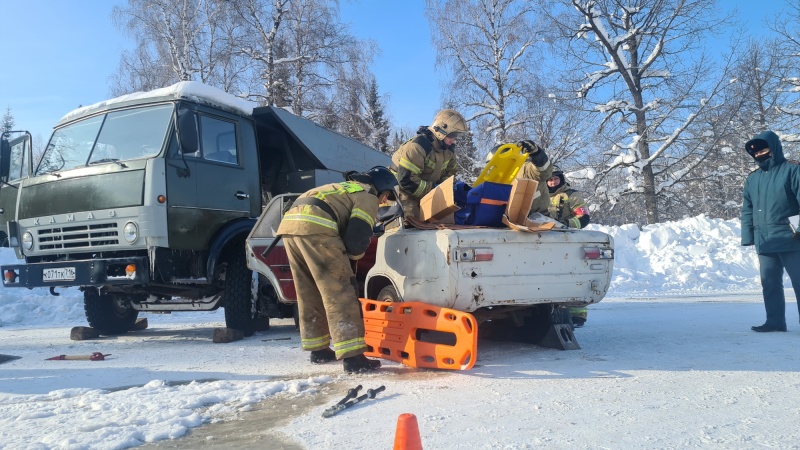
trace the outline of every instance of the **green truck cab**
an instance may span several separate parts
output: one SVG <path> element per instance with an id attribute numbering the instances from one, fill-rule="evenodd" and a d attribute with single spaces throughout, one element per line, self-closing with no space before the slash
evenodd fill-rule
<path id="1" fill-rule="evenodd" d="M 247 268 L 244 241 L 268 201 L 274 196 L 342 180 L 344 172 L 388 164 L 389 156 L 277 107 L 259 107 L 217 89 L 195 82 L 182 82 L 163 89 L 120 97 L 73 111 L 59 121 L 37 166 L 18 186 L 14 218 L 8 222 L 9 241 L 26 263 L 1 266 L 4 287 L 46 288 L 79 287 L 83 294 L 88 324 L 106 334 L 124 333 L 132 328 L 140 312 L 209 311 L 224 306 L 226 325 L 248 333 L 268 326 L 269 318 L 293 317 L 295 304 L 278 300 L 271 285 Z M 0 177 L 8 177 L 7 167 L 0 158 Z"/>

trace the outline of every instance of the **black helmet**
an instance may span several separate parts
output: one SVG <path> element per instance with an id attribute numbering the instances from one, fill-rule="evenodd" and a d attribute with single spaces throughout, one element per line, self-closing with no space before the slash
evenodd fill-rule
<path id="1" fill-rule="evenodd" d="M 548 189 L 551 194 L 553 193 L 563 186 L 566 182 L 565 178 L 564 173 L 558 166 L 554 166 L 554 169 L 552 173 L 551 177 L 559 177 L 559 182 L 557 186 L 550 187 L 548 183 Z"/>
<path id="2" fill-rule="evenodd" d="M 347 179 L 351 179 L 357 181 L 371 183 L 375 188 L 379 195 L 383 192 L 389 192 L 388 198 L 393 201 L 396 200 L 395 191 L 395 187 L 398 185 L 396 177 L 386 167 L 380 166 L 376 166 L 363 173 L 356 173 L 348 172 L 346 175 Z"/>

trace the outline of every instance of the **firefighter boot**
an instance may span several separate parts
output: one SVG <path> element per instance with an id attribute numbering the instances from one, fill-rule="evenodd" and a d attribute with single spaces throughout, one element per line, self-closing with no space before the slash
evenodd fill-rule
<path id="1" fill-rule="evenodd" d="M 321 364 L 334 361 L 336 360 L 336 356 L 334 351 L 329 348 L 324 348 L 326 349 L 311 351 L 310 362 L 314 364 Z"/>
<path id="2" fill-rule="evenodd" d="M 343 361 L 344 370 L 348 373 L 362 373 L 377 370 L 381 365 L 380 361 L 369 359 L 362 354 L 356 356 L 344 358 Z"/>

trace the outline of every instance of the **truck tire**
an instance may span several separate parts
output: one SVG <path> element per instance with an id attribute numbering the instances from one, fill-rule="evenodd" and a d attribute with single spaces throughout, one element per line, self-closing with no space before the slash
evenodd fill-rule
<path id="1" fill-rule="evenodd" d="M 242 331 L 245 336 L 252 336 L 256 328 L 256 314 L 255 301 L 257 294 L 253 287 L 253 278 L 258 279 L 253 276 L 253 272 L 247 268 L 244 250 L 235 252 L 230 252 L 227 262 L 223 297 L 226 327 Z M 268 317 L 261 320 L 269 321 Z"/>
<path id="2" fill-rule="evenodd" d="M 390 284 L 382 289 L 379 293 L 376 300 L 380 301 L 389 302 L 403 302 L 402 298 L 397 292 L 394 286 Z"/>
<path id="3" fill-rule="evenodd" d="M 121 294 L 100 294 L 97 289 L 89 288 L 84 291 L 84 305 L 85 315 L 90 326 L 96 329 L 103 335 L 113 335 L 125 333 L 134 327 L 139 312 L 133 308 L 129 298 Z"/>

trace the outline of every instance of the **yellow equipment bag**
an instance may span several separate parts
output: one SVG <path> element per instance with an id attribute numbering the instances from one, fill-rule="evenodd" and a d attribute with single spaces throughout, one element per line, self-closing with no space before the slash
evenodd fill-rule
<path id="1" fill-rule="evenodd" d="M 513 143 L 504 144 L 498 148 L 473 185 L 475 187 L 486 181 L 501 184 L 511 184 L 527 158 L 528 154 L 522 151 L 521 147 Z"/>

